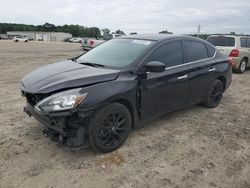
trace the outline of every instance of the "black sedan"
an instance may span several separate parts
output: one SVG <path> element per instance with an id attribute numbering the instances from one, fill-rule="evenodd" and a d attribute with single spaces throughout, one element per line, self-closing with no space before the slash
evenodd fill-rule
<path id="1" fill-rule="evenodd" d="M 23 95 L 27 100 L 27 106 L 23 109 L 28 115 L 34 117 L 45 125 L 45 132 L 62 143 L 73 146 L 86 146 L 90 145 L 95 149 L 102 152 L 110 152 L 120 147 L 126 139 L 131 129 L 142 126 L 144 121 L 150 118 L 186 107 L 202 103 L 205 107 L 212 108 L 218 106 L 226 89 L 230 86 L 232 73 L 231 63 L 229 59 L 208 42 L 193 37 L 159 34 L 157 35 L 135 35 L 114 39 L 106 42 L 77 58 L 45 66 L 33 71 L 22 79 L 20 86 Z"/>

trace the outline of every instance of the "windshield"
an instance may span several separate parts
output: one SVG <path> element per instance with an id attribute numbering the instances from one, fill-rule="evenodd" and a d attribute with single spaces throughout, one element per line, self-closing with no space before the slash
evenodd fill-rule
<path id="1" fill-rule="evenodd" d="M 235 38 L 233 37 L 215 36 L 217 37 L 210 37 L 206 40 L 215 46 L 228 46 L 232 47 L 235 46 Z"/>
<path id="2" fill-rule="evenodd" d="M 155 41 L 142 40 L 134 39 L 114 39 L 109 41 L 108 41 L 100 45 L 83 55 L 79 58 L 77 60 L 78 63 L 89 63 L 102 65 L 104 66 L 120 68 L 124 67 L 130 64 L 140 56 L 144 51 L 155 43 Z"/>

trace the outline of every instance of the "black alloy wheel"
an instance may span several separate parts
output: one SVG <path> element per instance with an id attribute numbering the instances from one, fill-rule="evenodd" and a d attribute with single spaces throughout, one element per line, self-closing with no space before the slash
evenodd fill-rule
<path id="1" fill-rule="evenodd" d="M 216 80 L 211 86 L 208 96 L 206 100 L 206 101 L 203 102 L 203 105 L 209 108 L 213 108 L 218 106 L 220 103 L 223 96 L 224 88 L 224 86 L 221 80 Z"/>
<path id="2" fill-rule="evenodd" d="M 130 113 L 127 108 L 123 105 L 118 103 L 113 103 L 103 108 L 95 115 L 94 115 L 92 124 L 90 126 L 90 143 L 93 148 L 98 151 L 103 152 L 109 152 L 114 150 L 120 147 L 125 141 L 128 136 L 129 132 L 130 131 L 132 122 Z"/>

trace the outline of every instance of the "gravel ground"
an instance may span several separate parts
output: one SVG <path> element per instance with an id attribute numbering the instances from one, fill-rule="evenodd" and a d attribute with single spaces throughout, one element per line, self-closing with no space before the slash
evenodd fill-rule
<path id="1" fill-rule="evenodd" d="M 22 112 L 26 100 L 21 97 L 18 88 L 18 81 L 26 74 L 32 70 L 44 65 L 66 59 L 82 53 L 81 49 L 79 44 L 54 43 L 41 42 L 17 43 L 9 41 L 0 41 L 0 154 L 0 187 L 113 187 L 173 187 L 178 188 L 185 187 L 233 187 L 246 188 L 250 186 L 250 70 L 243 74 L 234 74 L 232 86 L 226 92 L 220 106 L 214 109 L 208 109 L 198 106 L 171 113 L 147 123 L 145 127 L 132 131 L 126 143 L 115 152 L 107 154 L 99 154 L 90 149 L 75 149 L 60 145 L 52 141 L 42 133 L 42 127 L 34 118 L 30 118 Z"/>

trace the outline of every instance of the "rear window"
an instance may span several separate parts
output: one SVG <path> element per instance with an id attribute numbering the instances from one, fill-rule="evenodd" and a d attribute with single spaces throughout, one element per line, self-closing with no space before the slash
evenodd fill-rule
<path id="1" fill-rule="evenodd" d="M 247 46 L 247 42 L 246 38 L 240 38 L 241 46 L 242 47 L 249 47 Z"/>
<path id="2" fill-rule="evenodd" d="M 250 38 L 246 38 L 247 43 L 247 47 L 250 48 Z"/>
<path id="3" fill-rule="evenodd" d="M 231 47 L 235 46 L 235 38 L 233 37 L 215 36 L 217 37 L 210 37 L 206 40 L 215 46 L 227 46 Z"/>

